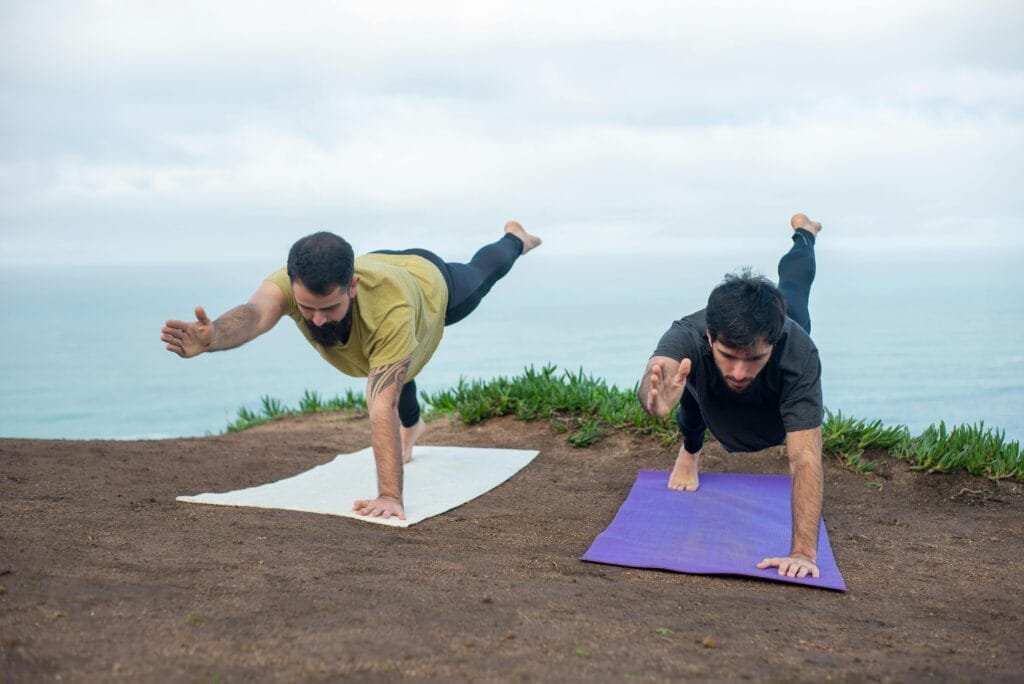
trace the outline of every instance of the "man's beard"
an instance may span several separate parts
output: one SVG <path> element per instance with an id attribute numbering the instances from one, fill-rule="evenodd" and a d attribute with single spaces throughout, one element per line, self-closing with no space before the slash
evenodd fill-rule
<path id="1" fill-rule="evenodd" d="M 306 320 L 307 327 L 313 340 L 324 347 L 332 347 L 336 345 L 346 343 L 349 337 L 351 329 L 352 312 L 351 309 L 343 320 L 336 322 L 325 322 L 322 326 L 317 326 Z"/>
<path id="2" fill-rule="evenodd" d="M 728 393 L 737 396 L 746 396 L 756 383 L 760 373 L 752 379 L 742 389 L 738 389 L 730 385 L 723 372 L 716 365 L 716 369 L 721 387 Z"/>

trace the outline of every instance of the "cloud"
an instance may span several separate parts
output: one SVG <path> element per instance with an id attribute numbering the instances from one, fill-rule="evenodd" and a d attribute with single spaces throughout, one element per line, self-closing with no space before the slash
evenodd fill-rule
<path id="1" fill-rule="evenodd" d="M 702 240 L 709 216 L 725 233 L 756 241 L 761 226 L 803 208 L 881 235 L 896 221 L 909 236 L 928 235 L 930 245 L 985 240 L 1021 246 L 1022 201 L 1017 196 L 1024 149 L 1024 60 L 1011 29 L 1024 15 L 1019 3 L 911 2 L 830 3 L 558 3 L 552 7 L 510 2 L 448 3 L 171 3 L 51 2 L 7 4 L 0 12 L 6 57 L 0 66 L 0 261 L 111 258 L 95 248 L 97 234 L 132 246 L 128 258 L 189 259 L 195 253 L 276 255 L 280 241 L 322 226 L 361 225 L 371 238 L 452 244 L 515 215 L 549 228 L 552 250 L 572 251 L 588 233 L 587 250 L 643 250 L 657 241 Z M 41 253 L 38 242 L 23 237 L 46 229 L 58 245 Z M 968 238 L 965 224 L 990 227 Z"/>

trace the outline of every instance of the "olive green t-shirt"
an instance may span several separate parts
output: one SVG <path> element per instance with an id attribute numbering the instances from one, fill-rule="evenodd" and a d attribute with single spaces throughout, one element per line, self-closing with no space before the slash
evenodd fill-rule
<path id="1" fill-rule="evenodd" d="M 314 341 L 309 331 L 309 325 L 298 310 L 286 268 L 282 268 L 268 276 L 267 280 L 278 286 L 288 299 L 286 312 L 310 343 L 326 361 L 345 374 L 357 377 L 367 377 L 370 369 L 388 365 L 412 356 L 405 381 L 412 380 L 431 358 L 442 337 L 448 294 L 446 283 L 439 269 L 425 258 L 412 255 L 367 254 L 355 258 L 355 274 L 359 279 L 353 304 L 352 327 L 347 343 L 325 347 Z"/>

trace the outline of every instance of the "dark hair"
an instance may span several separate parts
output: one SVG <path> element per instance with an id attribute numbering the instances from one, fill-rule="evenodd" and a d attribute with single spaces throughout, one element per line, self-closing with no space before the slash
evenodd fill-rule
<path id="1" fill-rule="evenodd" d="M 781 336 L 786 316 L 787 307 L 783 293 L 769 280 L 748 267 L 737 273 L 727 274 L 724 279 L 710 294 L 706 311 L 706 325 L 712 341 L 720 341 L 728 346 L 742 349 L 749 348 L 761 340 L 774 345 Z"/>
<path id="2" fill-rule="evenodd" d="M 312 293 L 318 295 L 326 295 L 337 286 L 347 287 L 351 281 L 354 271 L 354 253 L 350 244 L 342 238 L 330 232 L 321 231 L 302 238 L 294 243 L 289 252 L 287 264 L 287 273 L 292 282 L 299 280 Z"/>

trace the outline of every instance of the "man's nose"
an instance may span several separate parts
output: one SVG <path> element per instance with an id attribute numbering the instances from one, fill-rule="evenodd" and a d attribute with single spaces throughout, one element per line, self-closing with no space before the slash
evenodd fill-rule
<path id="1" fill-rule="evenodd" d="M 312 321 L 318 327 L 323 325 L 326 321 L 326 315 L 321 312 L 315 312 L 313 316 Z"/>
<path id="2" fill-rule="evenodd" d="M 744 363 L 744 361 L 734 364 L 732 376 L 738 380 L 745 380 L 750 377 L 753 364 Z"/>

